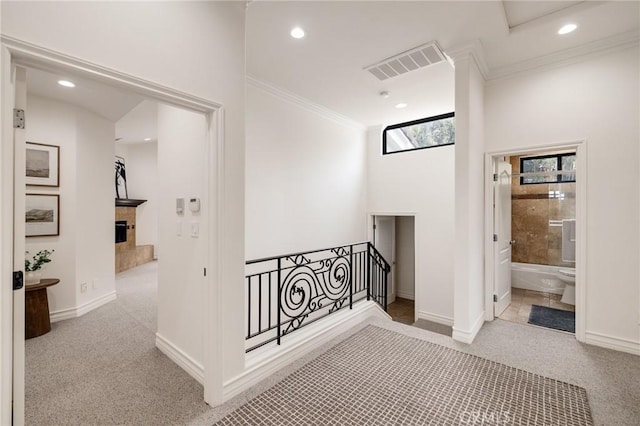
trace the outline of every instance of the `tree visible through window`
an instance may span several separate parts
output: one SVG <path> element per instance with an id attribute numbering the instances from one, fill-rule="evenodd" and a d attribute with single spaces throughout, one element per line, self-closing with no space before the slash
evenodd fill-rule
<path id="1" fill-rule="evenodd" d="M 575 182 L 575 173 L 553 173 L 551 172 L 576 171 L 576 157 L 575 153 L 569 153 L 567 154 L 559 154 L 546 156 L 532 157 L 521 157 L 520 162 L 520 173 L 540 173 L 537 175 L 521 176 L 520 181 L 521 185 L 528 184 L 568 182 Z"/>
<path id="2" fill-rule="evenodd" d="M 454 144 L 455 142 L 455 121 L 454 112 L 442 115 L 423 119 L 389 126 L 383 131 L 383 154 L 387 154 L 411 150 Z"/>

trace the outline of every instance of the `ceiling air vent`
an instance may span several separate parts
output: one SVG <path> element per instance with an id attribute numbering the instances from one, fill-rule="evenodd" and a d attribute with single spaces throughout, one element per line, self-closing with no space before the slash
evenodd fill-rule
<path id="1" fill-rule="evenodd" d="M 431 42 L 386 59 L 378 63 L 364 68 L 381 81 L 418 69 L 441 62 L 445 60 L 444 54 L 436 42 Z"/>

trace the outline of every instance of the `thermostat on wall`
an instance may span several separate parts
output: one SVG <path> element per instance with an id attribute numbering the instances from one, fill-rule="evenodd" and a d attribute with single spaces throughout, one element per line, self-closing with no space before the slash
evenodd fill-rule
<path id="1" fill-rule="evenodd" d="M 198 198 L 191 198 L 189 203 L 189 207 L 192 212 L 199 212 L 200 210 L 200 199 Z"/>

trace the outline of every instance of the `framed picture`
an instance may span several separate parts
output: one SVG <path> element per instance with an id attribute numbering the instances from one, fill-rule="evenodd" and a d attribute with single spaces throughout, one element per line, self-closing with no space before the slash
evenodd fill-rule
<path id="1" fill-rule="evenodd" d="M 47 236 L 55 236 L 59 235 L 59 195 L 55 194 L 26 194 L 25 213 L 26 237 Z"/>
<path id="2" fill-rule="evenodd" d="M 126 182 L 125 158 L 117 156 L 115 158 L 115 199 L 127 199 L 128 197 Z"/>
<path id="3" fill-rule="evenodd" d="M 26 185 L 37 186 L 59 187 L 59 146 L 49 145 L 31 142 L 26 142 Z"/>

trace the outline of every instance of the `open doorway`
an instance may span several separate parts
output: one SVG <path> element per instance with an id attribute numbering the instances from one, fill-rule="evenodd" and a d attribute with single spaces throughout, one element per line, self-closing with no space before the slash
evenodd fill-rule
<path id="1" fill-rule="evenodd" d="M 158 178 L 157 165 L 158 105 L 137 94 L 121 90 L 78 76 L 72 78 L 60 73 L 28 67 L 26 71 L 26 107 L 30 120 L 26 127 L 27 211 L 41 198 L 55 198 L 57 204 L 54 216 L 56 232 L 39 233 L 35 224 L 27 223 L 26 249 L 31 255 L 43 250 L 53 251 L 51 262 L 43 268 L 44 275 L 58 279 L 59 283 L 47 289 L 51 323 L 78 317 L 121 296 L 121 290 L 114 283 L 114 275 L 154 260 L 158 239 Z M 43 169 L 57 179 L 50 185 L 41 185 L 36 176 L 40 172 L 38 160 L 43 156 L 51 159 L 52 170 Z M 30 327 L 32 321 L 27 321 L 27 339 L 37 337 L 50 330 Z M 147 299 L 156 300 L 155 290 Z M 31 292 L 27 291 L 27 303 L 32 299 Z"/>
<path id="2" fill-rule="evenodd" d="M 81 76 L 62 72 L 92 104 L 37 91 L 39 78 L 25 80 L 23 108 L 28 119 L 20 141 L 16 138 L 16 151 L 23 152 L 14 165 L 16 176 L 21 176 L 22 186 L 16 184 L 16 215 L 34 223 L 44 220 L 30 220 L 30 209 L 41 210 L 39 198 L 53 199 L 51 219 L 47 228 L 17 222 L 16 247 L 25 246 L 33 254 L 43 249 L 55 249 L 51 263 L 46 266 L 46 275 L 60 277 L 54 287 L 44 288 L 44 314 L 48 327 L 25 343 L 24 322 L 22 335 L 14 341 L 15 354 L 22 350 L 22 368 L 18 365 L 21 356 L 14 356 L 14 376 L 23 379 L 26 368 L 26 388 L 14 389 L 14 419 L 21 419 L 24 412 L 19 403 L 26 391 L 27 420 L 32 423 L 61 422 L 74 408 L 58 404 L 55 413 L 45 411 L 52 405 L 43 398 L 65 393 L 69 402 L 83 400 L 89 406 L 103 397 L 99 390 L 113 386 L 98 381 L 117 380 L 118 366 L 140 361 L 150 368 L 164 369 L 154 363 L 163 358 L 165 371 L 167 359 L 157 354 L 157 348 L 182 367 L 181 360 L 171 350 L 180 329 L 192 329 L 196 340 L 201 343 L 204 326 L 192 326 L 205 323 L 206 308 L 202 268 L 208 261 L 210 170 L 216 154 L 209 146 L 215 121 L 205 113 L 176 106 L 154 104 L 161 118 L 158 125 L 165 149 L 156 163 L 163 163 L 163 176 L 145 176 L 163 187 L 158 204 L 168 206 L 163 220 L 186 225 L 159 228 L 157 219 L 147 226 L 139 221 L 129 221 L 124 234 L 133 242 L 136 234 L 143 227 L 167 244 L 166 258 L 173 263 L 145 272 L 142 282 L 138 273 L 131 281 L 144 290 L 125 295 L 117 290 L 115 251 L 122 234 L 118 235 L 114 201 L 115 116 L 147 101 L 142 96 L 108 86 L 106 90 L 116 92 L 111 100 L 97 95 L 102 85 Z M 56 184 L 24 186 L 25 163 L 35 165 L 40 157 L 45 146 L 49 157 L 56 160 L 45 167 L 49 176 L 57 178 Z M 132 191 L 133 177 L 148 173 L 134 170 L 136 163 L 127 162 L 128 194 L 117 198 L 136 202 L 146 197 L 148 206 L 154 197 L 138 196 Z M 203 359 L 195 377 L 187 385 L 198 400 L 202 402 Z M 30 71 L 52 75 L 53 91 L 59 90 L 56 71 L 18 67 L 25 75 Z M 163 394 L 184 392 L 168 380 L 160 386 L 148 385 Z M 14 310 L 14 320 L 25 317 L 25 299 Z M 171 329 L 160 330 L 158 326 L 161 308 L 165 325 L 174 317 Z M 160 274 L 163 278 L 164 303 L 157 297 Z M 24 249 L 14 250 L 14 258 L 24 261 Z M 94 327 L 79 332 L 72 322 Z M 162 302 L 151 306 L 140 297 L 143 292 L 145 298 Z M 36 289 L 28 287 L 14 294 L 27 294 Z M 175 198 L 183 199 L 183 209 L 177 209 Z M 125 97 L 126 105 L 118 101 L 117 97 Z M 99 422 L 100 412 L 90 422 Z M 136 263 L 141 254 L 134 251 Z"/>
<path id="3" fill-rule="evenodd" d="M 374 216 L 374 244 L 391 266 L 389 277 L 388 298 L 387 311 L 394 321 L 411 325 L 416 321 L 415 306 L 415 216 Z"/>
<path id="4" fill-rule="evenodd" d="M 580 182 L 580 146 L 573 145 L 495 155 L 490 158 L 491 175 L 490 207 L 492 252 L 490 270 L 491 281 L 490 307 L 491 317 L 512 322 L 543 327 L 563 332 L 576 333 L 580 328 L 582 301 L 581 296 L 580 253 L 583 246 L 582 235 L 580 199 L 585 184 Z"/>

